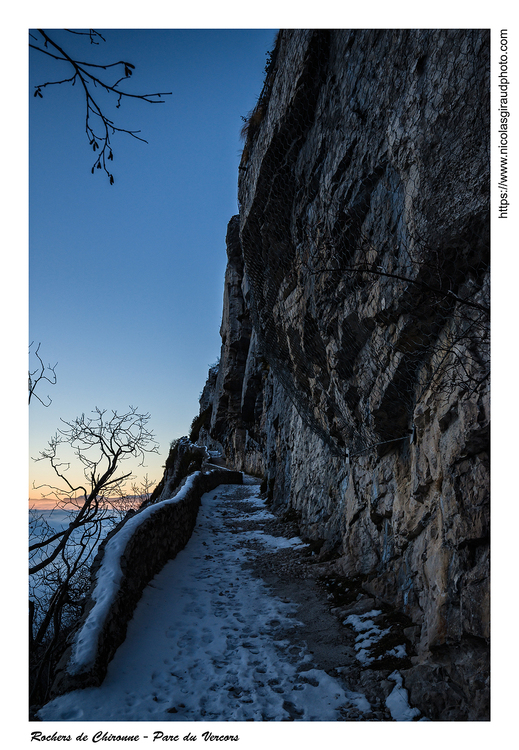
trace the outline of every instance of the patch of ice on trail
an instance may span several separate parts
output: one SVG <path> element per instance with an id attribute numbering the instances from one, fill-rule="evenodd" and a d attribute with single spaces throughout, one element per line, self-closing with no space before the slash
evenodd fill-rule
<path id="1" fill-rule="evenodd" d="M 109 665 L 107 676 L 101 686 L 72 692 L 54 699 L 39 711 L 38 717 L 44 721 L 330 721 L 347 720 L 371 709 L 363 694 L 350 692 L 335 678 L 315 666 L 304 640 L 298 640 L 296 627 L 297 604 L 279 598 L 245 566 L 247 539 L 235 530 L 235 519 L 227 512 L 236 489 L 218 489 L 204 495 L 195 530 L 187 546 L 161 570 L 145 590 L 128 627 L 126 638 Z"/>
<path id="2" fill-rule="evenodd" d="M 410 707 L 408 700 L 408 692 L 403 686 L 403 679 L 399 672 L 395 670 L 388 678 L 396 683 L 392 691 L 386 699 L 386 705 L 390 712 L 394 721 L 414 721 L 421 713 L 419 709 Z"/>
<path id="3" fill-rule="evenodd" d="M 247 496 L 243 501 L 246 502 L 253 508 L 260 508 L 266 510 L 266 504 L 265 500 L 260 497 L 260 487 L 255 488 L 250 490 L 251 494 Z"/>
<path id="4" fill-rule="evenodd" d="M 243 537 L 247 539 L 256 540 L 261 542 L 273 549 L 285 549 L 289 548 L 298 549 L 304 548 L 308 546 L 298 537 L 293 537 L 290 539 L 283 537 L 275 537 L 258 530 L 253 530 L 255 531 L 244 532 Z"/>
<path id="5" fill-rule="evenodd" d="M 243 484 L 246 485 L 257 485 L 258 487 L 258 491 L 259 493 L 260 481 L 260 480 L 255 477 L 243 473 Z"/>
<path id="6" fill-rule="evenodd" d="M 84 624 L 74 637 L 72 655 L 66 670 L 71 674 L 76 674 L 88 668 L 93 662 L 96 656 L 99 633 L 105 621 L 114 597 L 119 589 L 122 577 L 120 560 L 129 540 L 139 526 L 154 513 L 168 504 L 180 502 L 191 487 L 195 478 L 201 472 L 196 472 L 188 477 L 184 485 L 174 497 L 147 507 L 129 519 L 124 525 L 106 544 L 104 556 L 96 578 L 96 585 L 92 594 L 94 605 L 90 611 Z"/>
<path id="7" fill-rule="evenodd" d="M 267 510 L 260 510 L 253 511 L 250 515 L 251 519 L 255 521 L 260 520 L 270 520 L 275 519 L 274 514 Z"/>
<path id="8" fill-rule="evenodd" d="M 383 612 L 379 610 L 373 610 L 362 615 L 349 615 L 343 622 L 344 625 L 350 625 L 359 635 L 356 637 L 355 648 L 357 652 L 356 657 L 363 664 L 368 665 L 376 659 L 370 655 L 370 648 L 385 635 L 390 632 L 390 628 L 383 630 L 374 624 L 373 620 L 367 618 L 379 616 Z"/>
<path id="9" fill-rule="evenodd" d="M 371 610 L 371 611 L 361 615 L 350 615 L 345 619 L 343 624 L 348 624 L 352 626 L 357 632 L 363 632 L 372 629 L 376 627 L 372 620 L 367 620 L 366 618 L 374 617 L 382 614 L 382 610 Z"/>
<path id="10" fill-rule="evenodd" d="M 391 628 L 382 629 L 375 625 L 371 617 L 375 617 L 383 613 L 381 610 L 373 610 L 369 612 L 361 615 L 350 615 L 342 623 L 350 626 L 359 634 L 356 636 L 354 649 L 357 651 L 356 657 L 362 664 L 367 665 L 390 656 L 403 660 L 407 656 L 405 643 L 396 646 L 375 658 L 371 654 L 370 649 L 386 635 L 391 632 Z"/>

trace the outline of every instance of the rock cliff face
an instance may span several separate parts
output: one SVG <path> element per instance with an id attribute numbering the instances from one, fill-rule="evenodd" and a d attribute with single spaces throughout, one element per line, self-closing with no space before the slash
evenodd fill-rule
<path id="1" fill-rule="evenodd" d="M 220 368 L 211 374 L 202 397 L 201 411 L 212 416 L 200 432 L 201 443 L 220 443 L 230 466 L 264 477 L 264 486 L 275 507 L 293 510 L 303 534 L 320 548 L 320 559 L 381 603 L 406 614 L 413 624 L 413 666 L 402 673 L 412 702 L 434 719 L 488 719 L 489 570 L 489 454 L 488 319 L 489 285 L 489 33 L 483 30 L 323 31 L 280 31 L 259 102 L 249 119 L 239 179 L 240 214 L 229 221 Z"/>

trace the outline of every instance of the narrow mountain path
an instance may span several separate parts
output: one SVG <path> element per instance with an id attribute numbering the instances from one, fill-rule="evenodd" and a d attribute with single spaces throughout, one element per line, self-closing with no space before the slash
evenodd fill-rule
<path id="1" fill-rule="evenodd" d="M 280 536 L 282 527 L 259 496 L 259 485 L 249 478 L 244 486 L 224 485 L 203 496 L 195 531 L 186 548 L 159 573 L 146 588 L 128 627 L 127 637 L 110 664 L 106 678 L 100 687 L 71 692 L 48 703 L 37 714 L 44 721 L 198 721 L 391 720 L 383 699 L 372 706 L 363 693 L 349 690 L 348 671 L 355 668 L 354 638 L 329 611 L 325 594 L 312 579 L 290 574 L 306 550 L 299 537 Z M 281 578 L 274 576 L 278 564 L 286 571 Z"/>

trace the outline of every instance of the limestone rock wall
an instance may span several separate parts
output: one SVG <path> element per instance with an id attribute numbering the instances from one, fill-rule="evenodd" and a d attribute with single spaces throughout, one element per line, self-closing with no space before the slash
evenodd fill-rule
<path id="1" fill-rule="evenodd" d="M 440 719 L 454 717 L 446 709 L 446 695 L 455 695 L 459 720 L 488 718 L 489 572 L 489 389 L 488 385 L 489 209 L 489 33 L 484 30 L 295 30 L 280 32 L 266 81 L 249 124 L 239 177 L 240 214 L 229 223 L 220 368 L 204 390 L 204 405 L 212 408 L 211 423 L 200 437 L 221 444 L 230 466 L 266 477 L 263 484 L 274 505 L 297 513 L 302 533 L 320 544 L 321 557 L 379 601 L 406 614 L 415 624 L 413 667 L 403 675 L 413 701 Z"/>

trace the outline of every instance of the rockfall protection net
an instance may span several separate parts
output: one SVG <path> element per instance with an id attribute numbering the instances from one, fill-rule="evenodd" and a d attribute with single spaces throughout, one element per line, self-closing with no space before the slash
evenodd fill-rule
<path id="1" fill-rule="evenodd" d="M 354 456 L 376 447 L 382 452 L 397 441 L 413 439 L 415 406 L 432 398 L 438 411 L 452 418 L 461 399 L 479 399 L 488 386 L 489 372 L 489 34 L 484 30 L 417 30 L 323 31 L 299 30 L 279 33 L 261 96 L 245 127 L 246 141 L 240 171 L 240 234 L 250 292 L 251 313 L 264 355 L 303 419 L 337 454 Z"/>

